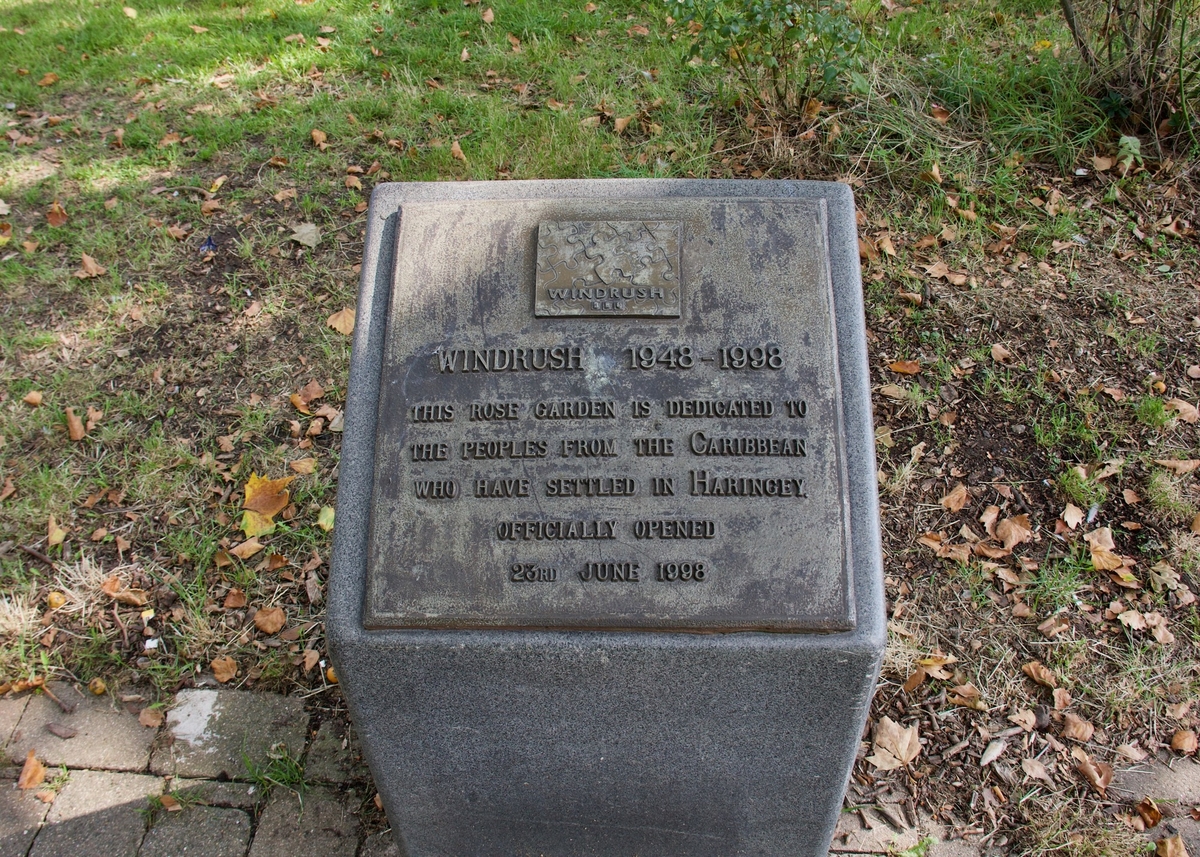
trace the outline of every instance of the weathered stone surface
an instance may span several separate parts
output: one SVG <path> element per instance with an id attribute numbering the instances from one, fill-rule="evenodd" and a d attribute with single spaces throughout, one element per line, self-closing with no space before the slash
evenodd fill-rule
<path id="1" fill-rule="evenodd" d="M 322 855 L 326 857 L 354 857 L 359 843 L 359 825 L 348 799 L 326 788 L 317 787 L 307 790 L 301 799 L 296 794 L 284 789 L 277 789 L 263 810 L 248 857 L 296 857 L 303 854 Z"/>
<path id="2" fill-rule="evenodd" d="M 49 809 L 48 805 L 34 797 L 32 792 L 12 789 L 7 782 L 0 790 L 0 855 L 24 855 L 37 834 L 39 826 Z"/>
<path id="3" fill-rule="evenodd" d="M 68 783 L 52 805 L 43 828 L 34 842 L 30 857 L 135 857 L 145 832 L 145 812 L 149 806 L 148 797 L 160 794 L 164 783 L 160 778 L 144 775 L 89 771 L 72 771 Z"/>
<path id="4" fill-rule="evenodd" d="M 1200 854 L 1200 825 L 1190 817 L 1190 809 L 1200 803 L 1200 764 L 1190 758 L 1170 757 L 1170 766 L 1151 756 L 1142 763 L 1129 767 L 1118 768 L 1108 793 L 1118 799 L 1126 799 L 1136 802 L 1147 796 L 1153 799 L 1163 814 L 1165 824 L 1146 832 L 1151 842 L 1167 835 L 1166 824 L 1170 825 L 1180 834 L 1189 853 Z"/>
<path id="5" fill-rule="evenodd" d="M 247 813 L 239 809 L 198 806 L 187 806 L 179 812 L 160 813 L 154 824 L 146 834 L 138 857 L 243 857 L 251 837 L 251 822 Z"/>
<path id="6" fill-rule="evenodd" d="M 821 857 L 827 850 L 877 674 L 885 636 L 873 435 L 854 211 L 848 187 L 800 182 L 570 181 L 380 185 L 372 195 L 349 385 L 327 628 L 332 655 L 387 812 L 408 854 L 690 855 L 774 854 Z M 607 220 L 682 223 L 680 318 L 534 317 L 537 232 L 541 223 L 596 223 Z M 666 475 L 668 455 L 648 449 L 614 467 L 603 448 L 591 464 L 564 450 L 564 426 L 586 441 L 672 438 L 686 496 L 698 490 L 687 470 L 709 471 L 696 499 L 724 512 L 696 516 L 738 535 L 743 549 L 725 553 L 706 583 L 581 576 L 588 562 L 656 562 L 700 556 L 710 531 L 705 524 L 673 529 L 671 542 L 632 529 L 627 477 L 648 521 L 692 518 L 676 494 L 650 492 L 645 480 Z M 524 396 L 496 367 L 519 358 L 514 349 L 579 346 L 578 369 L 511 373 L 555 376 Z M 807 444 L 796 470 L 820 494 L 745 493 L 724 477 L 785 478 L 773 442 L 794 430 Z M 769 344 L 782 329 L 797 373 L 778 383 L 771 368 L 713 369 L 724 348 Z M 779 571 L 813 555 L 800 549 L 762 568 L 798 530 L 818 544 L 846 546 L 845 560 L 826 550 L 806 589 Z M 570 480 L 565 498 L 548 492 L 549 475 L 520 485 L 521 458 L 545 466 L 538 439 Z M 669 401 L 770 400 L 775 408 L 687 416 Z M 405 356 L 413 342 L 389 333 L 412 312 L 427 326 L 429 351 Z M 667 634 L 664 628 L 823 629 L 832 633 Z M 614 343 L 622 335 L 650 346 L 665 362 L 643 369 Z M 731 440 L 713 456 L 689 446 L 696 430 Z M 621 539 L 599 537 L 601 520 L 629 526 Z M 586 405 L 541 415 L 537 404 L 565 400 Z M 700 361 L 685 370 L 672 349 L 685 344 Z M 459 387 L 453 397 L 440 395 L 437 377 L 452 375 Z M 465 582 L 473 602 L 442 598 Z M 427 359 L 422 378 L 398 370 Z M 787 402 L 820 404 L 787 417 Z M 647 598 L 648 582 L 678 595 Z M 714 239 L 710 248 L 688 244 L 698 233 Z M 829 474 L 840 444 L 846 468 Z M 489 213 L 514 216 L 483 228 Z M 455 499 L 436 491 L 456 479 Z M 410 400 L 414 410 L 399 412 L 387 406 Z M 479 607 L 503 602 L 501 615 Z"/>
<path id="7" fill-rule="evenodd" d="M 68 706 L 75 706 L 69 714 L 46 695 L 38 693 L 31 696 L 8 747 L 8 754 L 13 763 L 22 762 L 29 749 L 35 749 L 39 758 L 49 765 L 65 765 L 72 768 L 124 771 L 142 771 L 146 769 L 157 730 L 142 726 L 137 718 L 108 695 L 96 696 L 64 682 L 54 682 L 49 685 L 53 693 Z M 68 739 L 61 738 L 49 731 L 46 726 L 53 723 L 76 730 L 76 734 Z"/>
<path id="8" fill-rule="evenodd" d="M 356 776 L 369 775 L 359 755 L 357 743 L 353 736 L 353 731 L 345 723 L 333 720 L 325 720 L 320 725 L 317 733 L 311 741 L 305 761 L 305 778 L 310 781 L 344 783 Z"/>
<path id="9" fill-rule="evenodd" d="M 28 702 L 29 695 L 23 695 L 18 697 L 0 699 L 0 748 L 6 746 L 16 728 Z"/>
<path id="10" fill-rule="evenodd" d="M 250 809 L 262 801 L 263 795 L 258 786 L 241 781 L 224 781 L 176 778 L 168 783 L 168 792 L 186 802 L 210 806 Z"/>
<path id="11" fill-rule="evenodd" d="M 402 857 L 393 832 L 389 830 L 372 834 L 366 838 L 359 852 L 358 857 Z"/>
<path id="12" fill-rule="evenodd" d="M 154 752 L 150 765 L 154 772 L 187 778 L 215 778 L 222 775 L 235 779 L 246 779 L 250 772 L 245 765 L 261 766 L 268 765 L 273 747 L 285 748 L 290 755 L 299 759 L 304 749 L 308 718 L 299 699 L 275 695 L 227 690 L 189 689 L 181 691 L 167 717 L 166 734 Z"/>

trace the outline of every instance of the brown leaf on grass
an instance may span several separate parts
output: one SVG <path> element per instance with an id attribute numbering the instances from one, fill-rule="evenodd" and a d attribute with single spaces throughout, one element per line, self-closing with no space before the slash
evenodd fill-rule
<path id="1" fill-rule="evenodd" d="M 944 533 L 930 533 L 924 534 L 917 540 L 919 544 L 933 549 L 938 557 L 949 559 L 962 563 L 970 561 L 972 550 L 971 545 L 963 543 L 949 544 Z"/>
<path id="2" fill-rule="evenodd" d="M 59 526 L 54 515 L 52 514 L 48 516 L 47 531 L 47 547 L 53 547 L 62 544 L 68 532 Z"/>
<path id="3" fill-rule="evenodd" d="M 947 699 L 953 705 L 980 711 L 987 711 L 988 707 L 982 698 L 981 692 L 971 683 L 953 687 L 948 693 Z"/>
<path id="4" fill-rule="evenodd" d="M 271 532 L 275 525 L 273 518 L 288 505 L 290 495 L 286 487 L 295 477 L 285 477 L 273 480 L 262 477 L 253 472 L 245 487 L 244 514 L 240 527 L 246 536 L 251 538 Z"/>
<path id="5" fill-rule="evenodd" d="M 493 9 L 489 7 L 482 11 L 481 18 L 484 23 L 490 24 L 494 22 L 495 16 Z"/>
<path id="6" fill-rule="evenodd" d="M 264 549 L 265 546 L 260 543 L 257 538 L 251 538 L 246 541 L 230 549 L 227 553 L 244 561 L 255 554 Z"/>
<path id="7" fill-rule="evenodd" d="M 75 413 L 73 408 L 69 407 L 65 409 L 65 416 L 70 440 L 77 442 L 83 440 L 86 435 L 86 432 L 82 420 Z"/>
<path id="8" fill-rule="evenodd" d="M 208 32 L 210 29 L 202 26 L 194 25 L 189 25 L 189 27 L 196 35 Z"/>
<path id="9" fill-rule="evenodd" d="M 104 412 L 93 406 L 89 405 L 86 412 L 87 420 L 85 427 L 85 432 L 90 432 L 99 422 L 104 417 Z"/>
<path id="10" fill-rule="evenodd" d="M 1038 779 L 1053 785 L 1053 781 L 1045 765 L 1039 760 L 1032 758 L 1027 758 L 1022 761 L 1022 769 L 1027 776 L 1033 779 Z"/>
<path id="11" fill-rule="evenodd" d="M 81 253 L 81 267 L 73 273 L 74 277 L 80 279 L 89 279 L 98 277 L 107 273 L 107 268 L 97 263 L 95 259 L 86 253 Z"/>
<path id="12" fill-rule="evenodd" d="M 1063 737 L 1081 742 L 1088 742 L 1092 737 L 1095 730 L 1094 724 L 1068 711 L 1064 716 L 1064 725 L 1062 733 Z"/>
<path id="13" fill-rule="evenodd" d="M 1071 750 L 1071 755 L 1077 761 L 1076 769 L 1092 787 L 1104 798 L 1106 789 L 1111 782 L 1114 774 L 1113 768 L 1106 763 L 1094 760 L 1081 747 L 1076 747 Z"/>
<path id="14" fill-rule="evenodd" d="M 12 476 L 7 476 L 2 487 L 0 487 L 0 501 L 4 500 L 16 493 L 16 488 Z"/>
<path id="15" fill-rule="evenodd" d="M 947 123 L 951 115 L 950 111 L 943 107 L 935 104 L 931 107 L 930 115 L 938 122 L 943 124 Z"/>
<path id="16" fill-rule="evenodd" d="M 182 136 L 176 132 L 170 132 L 161 138 L 158 143 L 158 148 L 165 148 L 170 146 L 179 144 L 182 140 Z"/>
<path id="17" fill-rule="evenodd" d="M 177 224 L 173 224 L 165 228 L 165 230 L 169 236 L 178 241 L 182 241 L 186 239 L 192 230 L 189 228 L 190 224 L 185 225 Z"/>
<path id="18" fill-rule="evenodd" d="M 1172 460 L 1155 460 L 1155 464 L 1167 468 L 1177 475 L 1185 475 L 1194 471 L 1200 468 L 1200 459 L 1190 459 L 1186 460 L 1174 459 Z"/>
<path id="19" fill-rule="evenodd" d="M 1040 624 L 1038 626 L 1037 630 L 1048 639 L 1052 639 L 1059 634 L 1063 633 L 1070 629 L 1070 621 L 1064 614 L 1058 614 L 1048 618 Z"/>
<path id="20" fill-rule="evenodd" d="M 141 710 L 138 720 L 141 725 L 147 728 L 152 728 L 156 729 L 162 725 L 164 718 L 163 712 L 159 709 L 147 707 Z"/>
<path id="21" fill-rule="evenodd" d="M 310 380 L 302 389 L 291 395 L 290 400 L 294 407 L 302 413 L 307 414 L 312 414 L 308 407 L 311 402 L 323 397 L 325 392 L 322 386 L 315 380 Z"/>
<path id="22" fill-rule="evenodd" d="M 521 41 L 511 33 L 507 34 L 507 39 L 511 46 L 514 53 L 521 53 Z"/>
<path id="23" fill-rule="evenodd" d="M 279 632 L 286 622 L 286 616 L 283 609 L 279 607 L 259 609 L 254 616 L 254 623 L 257 629 L 266 635 L 273 635 Z"/>
<path id="24" fill-rule="evenodd" d="M 40 87 L 45 87 L 53 85 L 60 80 L 59 76 L 53 72 L 48 72 L 38 81 L 37 85 Z"/>
<path id="25" fill-rule="evenodd" d="M 1027 513 L 1001 520 L 996 527 L 996 536 L 1001 539 L 1006 550 L 1010 550 L 1014 547 L 1029 540 L 1033 534 Z"/>
<path id="26" fill-rule="evenodd" d="M 41 405 L 44 397 L 42 391 L 31 391 L 22 398 L 22 401 L 27 405 L 31 407 L 37 407 Z"/>
<path id="27" fill-rule="evenodd" d="M 247 600 L 245 593 L 239 588 L 234 587 L 228 591 L 223 602 L 224 609 L 239 609 L 246 606 Z"/>
<path id="28" fill-rule="evenodd" d="M 453 140 L 451 147 L 451 156 L 464 163 L 467 163 L 467 159 L 458 140 Z"/>
<path id="29" fill-rule="evenodd" d="M 1010 365 L 1015 362 L 1015 358 L 1011 351 L 1001 344 L 997 343 L 991 347 L 991 356 L 993 361 L 1006 365 Z"/>
<path id="30" fill-rule="evenodd" d="M 1109 571 L 1123 568 L 1124 562 L 1115 552 L 1115 545 L 1110 527 L 1102 527 L 1084 535 L 1084 539 L 1089 545 L 1091 553 L 1093 568 L 1102 571 Z"/>
<path id="31" fill-rule="evenodd" d="M 289 468 L 295 472 L 302 475 L 310 475 L 315 471 L 317 463 L 317 459 L 309 457 L 309 458 L 300 459 L 289 462 Z"/>
<path id="32" fill-rule="evenodd" d="M 1054 688 L 1052 693 L 1055 710 L 1063 711 L 1069 707 L 1073 701 L 1070 693 L 1065 688 Z"/>
<path id="33" fill-rule="evenodd" d="M 625 117 L 618 117 L 614 119 L 614 131 L 618 134 L 623 134 L 627 129 L 634 117 L 633 115 Z"/>
<path id="34" fill-rule="evenodd" d="M 1135 808 L 1147 828 L 1152 828 L 1158 825 L 1161 821 L 1163 816 L 1161 811 L 1153 800 L 1148 795 L 1137 804 Z"/>
<path id="35" fill-rule="evenodd" d="M 1045 687 L 1052 689 L 1057 687 L 1058 681 L 1056 675 L 1039 661 L 1035 660 L 1022 665 L 1022 671 L 1029 677 L 1037 683 Z"/>
<path id="36" fill-rule="evenodd" d="M 237 662 L 232 658 L 228 656 L 223 656 L 212 660 L 210 664 L 215 679 L 220 683 L 226 683 L 236 676 L 238 668 Z"/>
<path id="37" fill-rule="evenodd" d="M 29 749 L 17 782 L 18 788 L 26 790 L 39 786 L 45 781 L 46 767 L 36 757 L 35 749 Z"/>
<path id="38" fill-rule="evenodd" d="M 1169 745 L 1176 751 L 1186 755 L 1191 755 L 1195 753 L 1200 745 L 1195 731 L 1191 730 L 1178 730 L 1174 734 Z"/>
<path id="39" fill-rule="evenodd" d="M 1062 520 L 1070 529 L 1074 530 L 1083 522 L 1085 515 L 1083 510 L 1069 502 L 1062 513 Z"/>
<path id="40" fill-rule="evenodd" d="M 361 181 L 356 175 L 346 175 L 344 178 L 344 186 L 348 189 L 362 190 L 363 186 Z"/>
<path id="41" fill-rule="evenodd" d="M 144 606 L 148 601 L 145 591 L 141 589 L 126 587 L 118 575 L 112 574 L 101 585 L 101 591 L 115 601 L 132 606 Z"/>
<path id="42" fill-rule="evenodd" d="M 1175 639 L 1174 635 L 1167 627 L 1167 622 L 1166 618 L 1156 611 L 1144 614 L 1145 623 L 1159 644 L 1168 645 L 1174 643 Z"/>
<path id="43" fill-rule="evenodd" d="M 1032 710 L 1028 709 L 1024 709 L 1013 714 L 1008 717 L 1008 721 L 1020 726 L 1025 732 L 1031 732 L 1036 728 L 1037 720 L 1036 716 Z"/>
<path id="44" fill-rule="evenodd" d="M 874 731 L 874 753 L 866 759 L 877 768 L 886 771 L 901 768 L 916 759 L 920 752 L 919 730 L 916 725 L 905 728 L 885 716 L 877 724 Z"/>
<path id="45" fill-rule="evenodd" d="M 200 209 L 202 216 L 209 217 L 213 216 L 217 211 L 221 210 L 222 206 L 219 200 L 213 199 L 202 202 Z"/>
<path id="46" fill-rule="evenodd" d="M 311 132 L 311 138 L 315 146 L 321 151 L 325 151 L 328 147 L 327 138 L 327 134 L 323 131 L 319 129 L 313 129 Z"/>
<path id="47" fill-rule="evenodd" d="M 627 34 L 631 37 L 635 37 L 639 36 L 643 37 L 648 36 L 650 32 L 648 28 L 643 25 L 635 25 L 627 29 Z"/>
<path id="48" fill-rule="evenodd" d="M 921 369 L 920 362 L 913 360 L 899 360 L 890 363 L 888 368 L 892 371 L 900 374 L 913 375 L 918 374 Z"/>
<path id="49" fill-rule="evenodd" d="M 352 334 L 355 326 L 356 318 L 356 311 L 351 308 L 344 308 L 329 316 L 326 321 L 327 325 L 338 332 L 348 336 Z"/>
<path id="50" fill-rule="evenodd" d="M 1167 410 L 1175 411 L 1178 415 L 1179 419 L 1190 424 L 1196 424 L 1200 418 L 1200 412 L 1195 405 L 1178 398 L 1173 398 L 1164 403 Z"/>
<path id="51" fill-rule="evenodd" d="M 316 650 L 310 649 L 306 649 L 303 654 L 304 660 L 304 669 L 305 673 L 310 672 L 319 663 L 320 655 Z"/>
<path id="52" fill-rule="evenodd" d="M 46 216 L 47 223 L 53 227 L 61 227 L 67 222 L 68 216 L 65 210 L 59 201 L 55 200 L 47 211 Z"/>
<path id="53" fill-rule="evenodd" d="M 952 512 L 957 512 L 962 510 L 967 504 L 970 498 L 969 492 L 966 486 L 962 483 L 958 483 L 949 493 L 942 498 L 941 505 Z"/>
<path id="54" fill-rule="evenodd" d="M 1156 857 L 1189 857 L 1182 836 L 1177 834 L 1156 841 L 1155 852 Z"/>

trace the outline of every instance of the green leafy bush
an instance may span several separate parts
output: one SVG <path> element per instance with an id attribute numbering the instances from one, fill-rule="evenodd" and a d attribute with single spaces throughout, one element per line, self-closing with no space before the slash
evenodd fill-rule
<path id="1" fill-rule="evenodd" d="M 789 2 L 778 0 L 666 0 L 694 36 L 689 55 L 734 68 L 749 99 L 762 107 L 787 112 L 805 112 L 810 99 L 828 97 L 857 65 L 857 52 L 863 37 L 842 2 Z"/>

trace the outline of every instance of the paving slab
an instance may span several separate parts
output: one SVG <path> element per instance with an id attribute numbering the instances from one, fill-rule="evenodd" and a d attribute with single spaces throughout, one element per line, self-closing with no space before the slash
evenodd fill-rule
<path id="1" fill-rule="evenodd" d="M 168 791 L 183 802 L 209 806 L 251 809 L 263 800 L 263 793 L 257 785 L 236 781 L 222 781 L 198 779 L 174 779 L 168 783 Z"/>
<path id="2" fill-rule="evenodd" d="M 359 753 L 353 730 L 346 724 L 331 719 L 320 723 L 316 736 L 311 741 L 305 763 L 305 779 L 318 782 L 346 783 L 357 775 L 367 773 Z"/>
<path id="3" fill-rule="evenodd" d="M 359 852 L 357 857 L 403 857 L 392 831 L 388 830 L 372 834 L 366 838 Z"/>
<path id="4" fill-rule="evenodd" d="M 1145 797 L 1151 797 L 1163 813 L 1164 822 L 1147 833 L 1148 840 L 1154 841 L 1170 834 L 1168 827 L 1180 834 L 1189 853 L 1194 854 L 1200 853 L 1200 825 L 1190 817 L 1191 808 L 1200 804 L 1200 764 L 1189 758 L 1172 758 L 1170 765 L 1152 757 L 1139 764 L 1118 770 L 1108 792 L 1116 798 L 1136 802 Z"/>
<path id="5" fill-rule="evenodd" d="M 161 814 L 144 838 L 138 857 L 244 857 L 251 838 L 251 823 L 249 815 L 240 809 L 203 806 L 190 806 L 180 811 Z"/>
<path id="6" fill-rule="evenodd" d="M 145 832 L 149 796 L 161 794 L 164 782 L 156 777 L 138 774 L 92 771 L 72 771 L 68 782 L 49 810 L 45 825 L 35 839 L 28 857 L 136 857 Z"/>
<path id="7" fill-rule="evenodd" d="M 294 857 L 301 854 L 321 855 L 325 857 L 355 857 L 359 842 L 359 823 L 352 811 L 350 799 L 326 788 L 316 787 L 306 791 L 301 798 L 294 793 L 283 789 L 275 790 L 262 813 L 248 857 Z"/>
<path id="8" fill-rule="evenodd" d="M 0 699 L 0 747 L 6 746 L 16 728 L 28 702 L 29 694 L 18 697 Z"/>
<path id="9" fill-rule="evenodd" d="M 931 838 L 935 841 L 923 852 L 929 857 L 979 857 L 982 852 L 976 844 L 960 839 L 950 839 L 948 829 L 928 815 L 922 813 L 916 825 L 910 825 L 903 809 L 899 805 L 868 806 L 854 812 L 845 812 L 841 815 L 830 850 L 831 857 L 857 857 L 861 855 L 889 854 L 915 847 L 922 839 Z"/>
<path id="10" fill-rule="evenodd" d="M 218 778 L 247 779 L 250 773 L 247 764 L 260 768 L 270 763 L 272 753 L 283 749 L 298 759 L 304 750 L 308 719 L 301 700 L 277 695 L 228 690 L 188 689 L 179 692 L 175 705 L 167 715 L 166 733 L 155 749 L 151 761 L 152 772 L 187 778 Z"/>
<path id="11" fill-rule="evenodd" d="M 21 764 L 30 749 L 34 749 L 39 759 L 51 766 L 65 765 L 72 768 L 120 771 L 145 771 L 157 730 L 142 726 L 136 717 L 107 695 L 99 696 L 84 692 L 65 682 L 52 682 L 49 687 L 56 697 L 74 710 L 68 713 L 45 694 L 37 693 L 30 696 L 7 749 L 9 760 Z M 64 739 L 47 730 L 50 723 L 75 731 L 74 737 Z"/>
<path id="12" fill-rule="evenodd" d="M 24 855 L 37 834 L 40 825 L 49 810 L 49 806 L 33 796 L 32 792 L 16 790 L 6 786 L 0 788 L 0 855 Z"/>

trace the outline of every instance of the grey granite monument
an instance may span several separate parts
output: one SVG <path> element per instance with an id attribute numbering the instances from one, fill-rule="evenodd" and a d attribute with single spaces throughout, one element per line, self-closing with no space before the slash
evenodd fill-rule
<path id="1" fill-rule="evenodd" d="M 351 364 L 327 627 L 332 656 L 397 841 L 406 855 L 818 856 L 827 852 L 885 647 L 885 622 L 868 373 L 852 194 L 841 184 L 775 181 L 571 181 L 381 185 L 372 195 Z"/>

